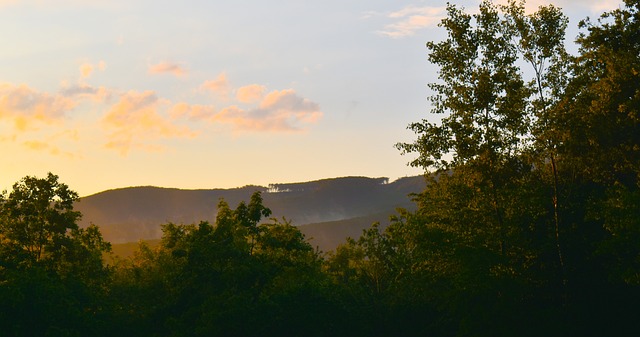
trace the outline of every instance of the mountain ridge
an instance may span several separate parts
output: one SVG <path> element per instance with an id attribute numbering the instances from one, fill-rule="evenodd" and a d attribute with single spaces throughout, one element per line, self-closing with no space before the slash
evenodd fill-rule
<path id="1" fill-rule="evenodd" d="M 391 182 L 386 177 L 374 178 L 351 176 L 294 183 L 274 184 L 267 186 L 249 185 L 227 189 L 185 189 L 149 186 L 135 186 L 106 190 L 80 199 L 73 207 L 83 214 L 80 225 L 87 226 L 92 223 L 100 227 L 105 239 L 115 244 L 161 238 L 161 225 L 167 223 L 188 224 L 215 220 L 219 200 L 224 199 L 233 209 L 242 201 L 247 201 L 256 190 L 262 192 L 263 204 L 271 209 L 275 218 L 285 217 L 299 227 L 313 245 L 323 250 L 334 249 L 338 242 L 376 221 L 385 221 L 398 207 L 413 208 L 409 195 L 423 190 L 426 184 L 423 176 L 404 177 Z M 362 218 L 363 222 L 372 219 L 375 221 L 355 225 L 351 219 Z M 344 226 L 339 225 L 344 220 Z"/>

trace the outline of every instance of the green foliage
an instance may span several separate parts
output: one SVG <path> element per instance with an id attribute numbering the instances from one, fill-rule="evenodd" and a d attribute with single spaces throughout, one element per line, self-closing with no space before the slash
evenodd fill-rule
<path id="1" fill-rule="evenodd" d="M 521 149 L 522 136 L 528 132 L 529 119 L 524 113 L 524 100 L 528 93 L 517 66 L 516 49 L 511 42 L 514 32 L 508 29 L 495 6 L 490 1 L 483 1 L 478 14 L 470 15 L 452 4 L 447 7 L 448 17 L 439 25 L 447 30 L 448 38 L 444 41 L 426 43 L 430 52 L 428 61 L 440 67 L 439 73 L 442 82 L 428 85 L 436 93 L 431 98 L 432 112 L 436 114 L 447 114 L 438 125 L 427 120 L 409 125 L 411 129 L 420 136 L 416 142 L 396 145 L 405 153 L 417 152 L 419 156 L 411 165 L 426 168 L 447 169 L 466 163 L 475 163 L 479 165 L 489 165 L 488 170 L 492 171 L 504 157 L 516 153 Z"/>
<path id="2" fill-rule="evenodd" d="M 294 335 L 306 331 L 305 335 L 313 335 L 326 328 L 321 326 L 323 314 L 299 309 L 304 306 L 330 306 L 330 301 L 325 297 L 321 258 L 305 240 L 304 236 L 286 220 L 260 224 L 261 219 L 270 215 L 271 211 L 263 205 L 260 192 L 255 192 L 248 203 L 242 202 L 233 210 L 224 200 L 220 200 L 215 224 L 204 222 L 194 225 L 164 224 L 162 242 L 155 250 L 143 244 L 132 260 L 122 260 L 117 269 L 114 288 L 121 303 L 126 303 L 115 317 L 125 318 L 132 311 L 138 316 L 130 321 L 131 327 L 124 325 L 123 330 L 134 329 L 143 335 L 208 335 Z"/>
<path id="3" fill-rule="evenodd" d="M 580 170 L 595 180 L 608 184 L 616 182 L 637 188 L 640 183 L 640 87 L 640 7 L 639 1 L 627 0 L 624 7 L 605 14 L 594 23 L 587 19 L 581 22 L 580 26 L 589 32 L 581 34 L 577 40 L 580 46 L 580 53 L 576 66 L 576 80 L 569 94 L 575 95 L 575 100 L 569 106 L 572 119 L 581 126 L 575 132 L 575 136 L 568 140 L 565 151 L 579 162 Z M 584 149 L 588 149 L 589 155 L 584 155 Z"/>
<path id="4" fill-rule="evenodd" d="M 77 336 L 83 334 L 95 334 L 101 327 L 102 305 L 110 270 L 103 265 L 102 255 L 110 250 L 110 244 L 104 241 L 97 227 L 79 228 L 77 222 L 81 215 L 73 210 L 73 203 L 77 198 L 77 193 L 58 181 L 58 177 L 50 173 L 46 178 L 26 177 L 16 183 L 10 193 L 4 192 L 0 201 L 0 322 L 7 336 Z"/>
<path id="5" fill-rule="evenodd" d="M 417 197 L 419 209 L 409 222 L 401 222 L 423 240 L 411 246 L 423 262 L 422 269 L 432 276 L 424 278 L 436 303 L 445 303 L 443 314 L 457 323 L 456 333 L 463 335 L 555 334 L 559 335 L 612 334 L 639 331 L 628 318 L 638 311 L 618 309 L 638 299 L 638 211 L 640 130 L 638 120 L 639 19 L 637 1 L 625 1 L 626 7 L 604 14 L 595 25 L 587 20 L 580 25 L 589 31 L 579 36 L 580 56 L 570 57 L 563 46 L 567 18 L 554 6 L 541 7 L 534 14 L 525 14 L 523 2 L 498 7 L 483 1 L 477 14 L 470 15 L 454 6 L 448 6 L 448 16 L 442 23 L 448 34 L 446 41 L 428 43 L 429 60 L 440 68 L 440 83 L 433 84 L 432 113 L 445 115 L 438 124 L 427 120 L 409 125 L 419 138 L 413 143 L 396 145 L 404 153 L 418 153 L 411 165 L 438 170 L 425 191 Z M 522 79 L 528 71 L 518 68 L 523 61 L 530 66 L 531 80 Z M 586 307 L 597 308 L 587 313 Z"/>
<path id="6" fill-rule="evenodd" d="M 72 210 L 72 204 L 78 197 L 76 193 L 69 190 L 67 185 L 58 183 L 58 177 L 50 173 L 45 179 L 39 179 L 35 177 L 26 177 L 14 185 L 11 193 L 4 192 L 2 198 L 0 232 L 3 242 L 3 259 L 16 266 L 21 265 L 28 267 L 37 264 L 55 264 L 61 262 L 63 252 L 62 248 L 71 244 L 69 237 L 70 231 L 77 229 L 77 224 L 80 214 Z"/>

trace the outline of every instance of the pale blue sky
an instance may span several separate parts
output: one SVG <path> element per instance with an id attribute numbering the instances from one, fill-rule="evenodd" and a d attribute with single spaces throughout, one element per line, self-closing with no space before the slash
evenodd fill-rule
<path id="1" fill-rule="evenodd" d="M 134 1 L 78 0 L 0 1 L 0 143 L 3 156 L 0 166 L 0 189 L 5 189 L 25 175 L 43 175 L 50 170 L 83 196 L 117 187 L 148 185 L 184 188 L 226 188 L 252 184 L 284 183 L 353 175 L 395 178 L 422 173 L 405 165 L 412 158 L 401 156 L 392 144 L 415 138 L 405 126 L 428 116 L 426 84 L 436 80 L 436 69 L 427 63 L 425 42 L 442 37 L 443 31 L 436 27 L 446 1 L 326 1 Z M 574 40 L 578 20 L 618 6 L 620 1 L 561 1 L 554 2 L 572 19 L 568 39 Z M 475 11 L 478 1 L 453 2 Z"/>

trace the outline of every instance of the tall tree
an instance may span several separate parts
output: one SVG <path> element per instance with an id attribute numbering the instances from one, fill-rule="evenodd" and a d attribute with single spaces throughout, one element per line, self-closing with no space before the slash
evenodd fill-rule
<path id="1" fill-rule="evenodd" d="M 576 162 L 578 177 L 591 183 L 593 187 L 588 190 L 589 198 L 586 202 L 587 218 L 606 229 L 607 237 L 602 244 L 600 252 L 604 252 L 612 271 L 612 278 L 630 285 L 639 285 L 640 263 L 640 248 L 637 243 L 640 236 L 640 51 L 640 2 L 636 0 L 625 0 L 623 7 L 605 13 L 594 22 L 587 18 L 579 24 L 585 30 L 577 39 L 581 51 L 575 67 L 576 77 L 569 88 L 572 98 L 567 100 L 567 113 L 579 126 L 564 143 L 563 154 Z"/>
<path id="2" fill-rule="evenodd" d="M 628 312 L 616 309 L 617 304 L 627 304 L 637 298 L 640 225 L 637 220 L 640 180 L 639 77 L 640 33 L 638 0 L 625 0 L 625 7 L 606 13 L 594 24 L 587 20 L 580 25 L 589 31 L 578 37 L 580 56 L 569 57 L 563 45 L 567 18 L 554 6 L 541 7 L 534 14 L 525 14 L 523 2 L 497 7 L 482 1 L 478 14 L 470 15 L 454 6 L 448 6 L 448 17 L 441 23 L 449 35 L 444 41 L 428 43 L 429 60 L 439 68 L 440 82 L 430 86 L 435 93 L 431 100 L 433 113 L 442 115 L 438 123 L 426 119 L 409 126 L 419 137 L 414 143 L 396 145 L 404 153 L 418 153 L 412 165 L 435 170 L 425 191 L 418 196 L 419 209 L 411 221 L 417 221 L 415 234 L 422 239 L 414 251 L 425 259 L 423 268 L 435 271 L 434 280 L 446 280 L 445 293 L 448 299 L 459 299 L 453 308 L 469 308 L 478 303 L 495 315 L 517 319 L 509 313 L 524 310 L 531 319 L 547 319 L 531 331 L 581 335 L 586 322 L 592 322 L 598 333 L 629 330 Z M 459 315 L 461 329 L 466 324 L 472 335 L 484 327 L 499 335 L 498 326 L 487 326 L 487 320 L 466 315 L 463 310 Z M 588 313 L 587 307 L 600 309 Z M 530 73 L 531 81 L 522 80 Z"/>
<path id="3" fill-rule="evenodd" d="M 572 102 L 574 120 L 581 126 L 573 137 L 568 140 L 567 149 L 573 157 L 580 159 L 582 163 L 581 169 L 592 178 L 608 185 L 618 183 L 625 186 L 637 188 L 640 183 L 640 3 L 636 0 L 624 0 L 625 7 L 605 13 L 595 23 L 588 19 L 581 21 L 580 26 L 588 32 L 582 33 L 577 40 L 580 47 L 580 56 L 577 61 L 577 78 L 571 89 L 575 98 Z"/>
<path id="4" fill-rule="evenodd" d="M 488 198 L 493 215 L 485 225 L 497 229 L 498 246 L 503 255 L 506 254 L 508 225 L 505 221 L 505 199 L 504 190 L 505 180 L 522 168 L 517 156 L 525 149 L 531 116 L 526 113 L 525 106 L 529 91 L 523 80 L 517 64 L 517 47 L 512 43 L 515 33 L 506 23 L 498 8 L 489 1 L 484 1 L 480 4 L 479 13 L 472 15 L 453 5 L 447 7 L 448 15 L 440 25 L 446 29 L 448 36 L 444 41 L 426 43 L 429 50 L 429 61 L 439 67 L 440 83 L 433 83 L 428 86 L 434 91 L 431 101 L 433 114 L 444 115 L 439 123 L 433 123 L 426 119 L 408 126 L 419 136 L 415 142 L 396 144 L 403 154 L 417 152 L 418 158 L 410 163 L 414 166 L 420 166 L 428 170 L 433 169 L 461 174 L 464 169 L 468 177 L 464 183 L 470 184 Z"/>
<path id="5" fill-rule="evenodd" d="M 560 236 L 561 226 L 559 198 L 560 192 L 560 175 L 558 165 L 558 147 L 562 142 L 562 137 L 568 131 L 563 123 L 561 104 L 565 98 L 565 93 L 570 77 L 571 58 L 567 52 L 564 45 L 565 35 L 568 19 L 559 8 L 552 5 L 539 7 L 537 12 L 530 14 L 525 14 L 524 0 L 518 3 L 512 0 L 507 6 L 502 6 L 509 29 L 514 31 L 514 44 L 518 50 L 520 56 L 530 67 L 533 72 L 533 78 L 528 84 L 532 95 L 528 101 L 527 112 L 531 117 L 532 127 L 528 136 L 531 140 L 531 155 L 529 159 L 540 173 L 542 168 L 549 167 L 552 190 L 551 202 L 553 209 L 553 220 L 556 251 L 563 284 L 567 282 L 564 261 Z"/>

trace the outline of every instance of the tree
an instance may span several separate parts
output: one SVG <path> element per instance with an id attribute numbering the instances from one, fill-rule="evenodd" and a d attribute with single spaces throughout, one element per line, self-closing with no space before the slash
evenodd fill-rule
<path id="1" fill-rule="evenodd" d="M 627 0 L 623 8 L 606 13 L 594 24 L 587 20 L 580 24 L 589 31 L 579 35 L 580 55 L 571 58 L 563 48 L 567 18 L 554 6 L 541 7 L 534 14 L 525 14 L 523 2 L 496 7 L 486 1 L 481 3 L 478 15 L 468 15 L 453 5 L 448 5 L 448 17 L 441 22 L 449 35 L 443 42 L 428 42 L 429 60 L 439 67 L 440 82 L 429 86 L 435 93 L 431 99 L 433 113 L 444 115 L 437 124 L 427 119 L 409 126 L 419 137 L 414 143 L 396 145 L 404 153 L 418 153 L 411 165 L 423 167 L 431 175 L 426 190 L 417 197 L 418 207 L 410 228 L 421 241 L 414 246 L 413 255 L 424 259 L 422 269 L 433 271 L 433 285 L 444 285 L 442 301 L 453 303 L 451 315 L 459 320 L 460 333 L 478 334 L 484 329 L 500 336 L 505 321 L 491 327 L 487 316 L 468 316 L 469 308 L 484 308 L 491 316 L 509 317 L 521 328 L 527 325 L 511 313 L 525 312 L 530 321 L 540 320 L 546 323 L 529 326 L 531 333 L 580 335 L 589 332 L 609 334 L 631 328 L 629 312 L 618 309 L 638 298 L 639 224 L 637 203 L 640 198 L 640 123 L 640 71 L 640 2 Z M 522 80 L 527 73 L 532 75 L 529 81 Z M 591 322 L 592 331 L 583 330 Z"/>
<path id="2" fill-rule="evenodd" d="M 258 226 L 259 223 L 263 217 L 269 217 L 272 213 L 270 209 L 262 205 L 263 200 L 260 192 L 254 192 L 251 197 L 248 205 L 243 202 L 239 204 L 235 211 L 235 220 L 239 223 L 240 227 L 246 231 L 245 235 L 249 241 L 250 249 L 249 253 L 253 254 L 254 247 L 258 238 L 260 232 Z"/>
<path id="3" fill-rule="evenodd" d="M 580 55 L 577 60 L 576 69 L 577 76 L 568 94 L 573 95 L 576 100 L 568 100 L 569 114 L 580 127 L 571 138 L 566 140 L 565 150 L 566 154 L 579 161 L 581 171 L 592 179 L 610 186 L 617 183 L 632 188 L 640 187 L 640 3 L 636 0 L 624 0 L 625 7 L 605 13 L 594 23 L 587 19 L 580 22 L 580 27 L 589 31 L 579 35 L 577 41 L 580 46 Z"/>
<path id="4" fill-rule="evenodd" d="M 0 233 L 3 237 L 3 249 L 9 254 L 2 256 L 18 265 L 32 265 L 42 263 L 59 263 L 63 253 L 63 247 L 70 246 L 73 242 L 70 238 L 71 232 L 78 229 L 77 222 L 81 216 L 79 212 L 73 211 L 73 204 L 78 198 L 77 193 L 69 189 L 67 185 L 59 182 L 57 176 L 50 173 L 43 179 L 28 176 L 15 183 L 10 193 L 3 192 L 0 213 Z"/>
<path id="5" fill-rule="evenodd" d="M 574 162 L 576 176 L 591 184 L 587 190 L 588 198 L 585 203 L 585 218 L 594 223 L 605 232 L 600 234 L 602 238 L 593 254 L 599 259 L 604 259 L 602 270 L 609 270 L 608 277 L 624 289 L 626 298 L 635 298 L 627 292 L 638 291 L 640 268 L 640 248 L 637 241 L 640 236 L 640 210 L 638 201 L 640 197 L 640 2 L 636 0 L 624 0 L 624 6 L 603 14 L 594 22 L 589 19 L 581 21 L 580 27 L 587 30 L 577 37 L 580 54 L 575 63 L 575 79 L 569 87 L 571 98 L 567 98 L 566 112 L 580 128 L 564 141 L 561 153 Z"/>
<path id="6" fill-rule="evenodd" d="M 514 31 L 514 43 L 522 59 L 528 64 L 533 72 L 533 78 L 528 84 L 531 95 L 526 107 L 531 118 L 532 125 L 528 138 L 532 138 L 529 147 L 530 155 L 529 159 L 536 169 L 536 173 L 544 175 L 541 168 L 549 167 L 551 174 L 551 181 L 552 191 L 551 202 L 553 209 L 553 219 L 555 243 L 562 284 L 566 284 L 567 280 L 560 236 L 561 229 L 560 208 L 560 175 L 558 165 L 558 148 L 562 143 L 562 138 L 567 132 L 562 115 L 562 103 L 565 98 L 566 89 L 571 77 L 570 73 L 571 58 L 565 49 L 564 42 L 568 19 L 559 8 L 552 5 L 540 7 L 537 12 L 529 15 L 525 14 L 524 2 L 517 3 L 511 0 L 507 6 L 502 6 L 509 29 Z"/>
<path id="7" fill-rule="evenodd" d="M 447 114 L 438 125 L 427 120 L 411 124 L 409 128 L 418 134 L 419 138 L 413 143 L 402 143 L 395 145 L 404 153 L 418 152 L 418 158 L 411 162 L 412 166 L 441 170 L 448 170 L 464 164 L 483 163 L 493 169 L 500 165 L 498 161 L 514 154 L 521 149 L 521 137 L 528 132 L 528 117 L 522 112 L 527 91 L 521 76 L 515 63 L 517 59 L 515 46 L 510 42 L 514 32 L 507 30 L 500 17 L 496 7 L 490 1 L 482 1 L 479 14 L 470 15 L 454 5 L 447 5 L 448 17 L 439 25 L 447 30 L 448 38 L 444 41 L 427 43 L 430 62 L 438 66 L 441 83 L 433 83 L 428 86 L 436 93 L 430 98 L 433 114 Z"/>
<path id="8" fill-rule="evenodd" d="M 431 98 L 433 114 L 447 114 L 438 124 L 425 120 L 408 126 L 419 136 L 414 143 L 401 143 L 396 145 L 403 154 L 417 152 L 418 156 L 410 165 L 423 167 L 427 170 L 451 171 L 457 175 L 463 166 L 475 172 L 475 180 L 467 181 L 484 191 L 490 198 L 493 217 L 488 225 L 499 229 L 499 248 L 504 255 L 506 248 L 505 238 L 507 226 L 504 220 L 504 196 L 502 190 L 506 179 L 522 168 L 517 156 L 523 151 L 526 144 L 525 139 L 529 132 L 530 117 L 524 109 L 529 92 L 523 80 L 516 63 L 518 59 L 517 49 L 512 42 L 515 32 L 506 25 L 496 6 L 489 1 L 482 1 L 478 14 L 470 15 L 452 4 L 447 7 L 448 17 L 442 20 L 441 26 L 447 30 L 448 38 L 444 41 L 427 43 L 430 62 L 438 66 L 441 83 L 433 83 L 428 86 L 436 93 Z"/>
<path id="9" fill-rule="evenodd" d="M 203 222 L 187 225 L 166 224 L 162 226 L 163 236 L 159 246 L 153 249 L 144 243 L 132 260 L 119 262 L 113 289 L 117 304 L 115 317 L 125 322 L 123 330 L 136 332 L 141 335 L 247 336 L 268 335 L 318 335 L 326 326 L 331 309 L 316 311 L 329 305 L 324 292 L 325 279 L 322 273 L 322 259 L 305 239 L 303 234 L 287 220 L 261 223 L 271 212 L 263 203 L 260 192 L 255 192 L 248 202 L 240 202 L 234 210 L 223 199 L 219 201 L 215 223 Z"/>
<path id="10" fill-rule="evenodd" d="M 103 253 L 110 251 L 110 244 L 103 240 L 98 228 L 92 225 L 87 228 L 79 228 L 77 222 L 80 218 L 80 213 L 73 210 L 73 204 L 79 196 L 65 184 L 59 182 L 57 176 L 49 173 L 46 178 L 26 177 L 14 184 L 11 193 L 3 192 L 0 198 L 0 323 L 9 336 L 55 335 L 66 336 L 85 334 L 94 335 L 99 331 L 104 307 L 101 303 L 110 274 L 108 268 L 103 265 Z"/>

